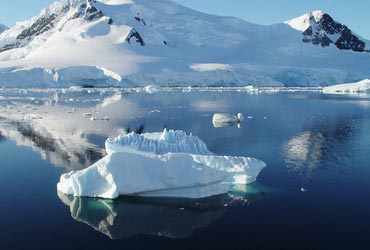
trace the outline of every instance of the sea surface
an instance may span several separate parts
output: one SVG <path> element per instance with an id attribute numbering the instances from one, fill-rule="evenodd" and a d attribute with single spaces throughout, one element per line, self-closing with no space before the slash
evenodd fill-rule
<path id="1" fill-rule="evenodd" d="M 324 95 L 319 90 L 295 89 L 258 91 L 240 88 L 178 89 L 89 89 L 71 88 L 39 90 L 0 89 L 0 249 L 228 249 L 370 249 L 370 95 Z M 185 131 L 201 138 L 211 151 L 219 155 L 249 156 L 264 160 L 267 164 L 255 184 L 234 186 L 229 194 L 197 200 L 123 197 L 115 200 L 70 197 L 57 192 L 56 185 L 62 173 L 85 168 L 104 156 L 104 142 L 107 137 L 115 137 L 128 131 L 159 132 L 165 128 Z M 226 113 L 235 114 L 241 112 L 247 118 L 239 126 L 215 127 L 212 122 L 213 113 Z"/>

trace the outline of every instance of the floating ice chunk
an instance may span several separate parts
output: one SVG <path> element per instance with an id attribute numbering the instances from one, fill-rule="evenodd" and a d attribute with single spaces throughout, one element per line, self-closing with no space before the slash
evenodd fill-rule
<path id="1" fill-rule="evenodd" d="M 242 113 L 238 113 L 235 117 L 235 115 L 227 114 L 214 114 L 212 122 L 213 122 L 214 127 L 219 127 L 228 126 L 241 123 L 244 119 L 244 117 Z"/>
<path id="2" fill-rule="evenodd" d="M 152 94 L 161 90 L 161 87 L 157 85 L 149 85 L 143 88 L 143 91 L 148 93 L 151 94 Z"/>
<path id="3" fill-rule="evenodd" d="M 59 191 L 76 196 L 83 196 L 109 198 L 115 198 L 122 194 L 128 195 L 147 196 L 199 198 L 211 196 L 227 192 L 227 187 L 219 183 L 225 179 L 225 174 L 200 163 L 194 162 L 192 157 L 187 154 L 170 154 L 153 156 L 118 152 L 108 155 L 90 167 L 82 171 L 72 172 L 62 175 L 61 179 L 57 187 Z"/>
<path id="4" fill-rule="evenodd" d="M 106 150 L 108 155 L 87 169 L 62 175 L 57 187 L 59 191 L 76 196 L 83 196 L 107 198 L 115 198 L 121 195 L 149 196 L 160 197 L 200 198 L 227 193 L 229 188 L 228 184 L 248 184 L 254 182 L 262 169 L 267 165 L 263 162 L 256 159 L 245 157 L 217 156 L 208 150 L 204 142 L 195 136 L 189 135 L 182 131 L 165 131 L 161 133 L 154 133 L 138 134 L 132 133 L 112 139 L 106 139 Z"/>
<path id="5" fill-rule="evenodd" d="M 323 93 L 330 94 L 334 94 L 353 93 L 370 93 L 370 79 L 365 79 L 363 80 L 358 82 L 350 83 L 335 85 L 323 88 Z"/>

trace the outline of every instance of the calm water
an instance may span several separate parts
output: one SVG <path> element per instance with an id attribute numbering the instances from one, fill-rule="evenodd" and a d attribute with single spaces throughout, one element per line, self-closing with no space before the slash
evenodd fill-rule
<path id="1" fill-rule="evenodd" d="M 229 249 L 370 249 L 370 96 L 336 96 L 324 95 L 318 92 L 299 92 L 252 94 L 242 91 L 194 91 L 190 92 L 172 91 L 151 94 L 112 90 L 62 90 L 34 91 L 0 90 L 0 158 L 0 215 L 1 249 Z M 146 132 L 160 131 L 165 127 L 171 129 L 180 129 L 200 137 L 214 153 L 224 155 L 251 156 L 265 161 L 268 166 L 258 178 L 258 183 L 248 186 L 235 186 L 231 194 L 200 200 L 127 198 L 123 197 L 115 201 L 96 199 L 70 197 L 57 193 L 56 184 L 61 174 L 72 169 L 85 168 L 104 155 L 104 141 L 107 136 L 115 136 L 128 129 L 134 130 L 142 126 Z M 243 113 L 247 118 L 240 129 L 235 126 L 219 128 L 212 127 L 212 115 L 216 112 Z M 110 116 L 110 121 L 92 120 L 82 117 L 87 111 L 98 118 Z"/>

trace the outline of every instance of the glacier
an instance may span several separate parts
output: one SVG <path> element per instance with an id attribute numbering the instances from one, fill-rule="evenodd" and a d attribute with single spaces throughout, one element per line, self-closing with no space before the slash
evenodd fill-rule
<path id="1" fill-rule="evenodd" d="M 355 93 L 370 93 L 370 79 L 365 79 L 357 82 L 340 84 L 327 87 L 323 88 L 323 93 L 330 94 L 336 94 Z"/>
<path id="2" fill-rule="evenodd" d="M 320 23 L 319 17 L 328 19 L 335 25 L 334 21 L 325 13 L 317 12 L 313 22 L 312 13 L 285 23 L 270 25 L 258 25 L 236 18 L 210 15 L 192 10 L 168 0 L 102 0 L 98 1 L 82 0 L 59 0 L 42 10 L 39 15 L 28 20 L 20 22 L 0 34 L 0 87 L 50 87 L 93 86 L 138 87 L 156 85 L 167 87 L 183 86 L 325 86 L 346 82 L 356 81 L 370 77 L 367 62 L 370 57 L 368 41 L 358 36 L 351 35 L 363 49 L 363 53 L 346 48 L 342 51 L 331 43 L 325 47 L 303 42 L 303 32 L 310 28 L 318 27 L 324 31 L 328 28 Z M 334 41 L 340 34 L 326 36 Z M 347 44 L 343 39 L 337 39 L 340 43 Z M 308 38 L 314 41 L 316 33 Z M 307 25 L 306 20 L 312 20 Z"/>
<path id="3" fill-rule="evenodd" d="M 58 191 L 69 195 L 95 197 L 114 199 L 121 195 L 153 197 L 201 198 L 227 193 L 231 184 L 248 184 L 256 181 L 257 176 L 267 164 L 255 158 L 227 156 L 218 156 L 209 151 L 204 142 L 195 136 L 189 135 L 182 131 L 166 130 L 162 132 L 140 134 L 132 133 L 112 139 L 107 139 L 106 144 L 107 155 L 99 161 L 88 168 L 83 170 L 70 172 L 62 175 L 57 186 Z"/>

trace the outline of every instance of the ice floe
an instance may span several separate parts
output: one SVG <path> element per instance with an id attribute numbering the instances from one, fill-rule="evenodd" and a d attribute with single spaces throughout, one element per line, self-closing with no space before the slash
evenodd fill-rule
<path id="1" fill-rule="evenodd" d="M 220 127 L 232 125 L 236 124 L 240 124 L 244 119 L 244 118 L 243 114 L 239 113 L 237 115 L 225 114 L 214 114 L 213 119 L 213 123 L 214 127 Z"/>
<path id="2" fill-rule="evenodd" d="M 152 133 L 138 134 L 132 133 L 112 139 L 106 141 L 107 156 L 88 168 L 80 171 L 74 171 L 62 175 L 57 186 L 59 191 L 69 195 L 108 198 L 113 199 L 121 195 L 147 196 L 156 197 L 202 198 L 221 194 L 229 192 L 229 184 L 248 184 L 254 182 L 260 172 L 267 164 L 259 160 L 247 157 L 218 156 L 209 151 L 205 143 L 195 136 L 189 135 L 182 131 L 165 130 L 161 133 Z"/>

